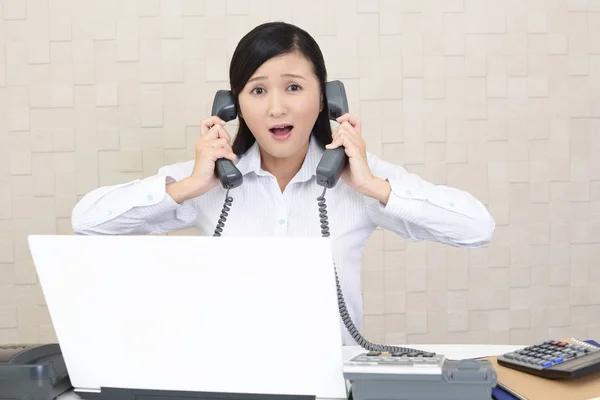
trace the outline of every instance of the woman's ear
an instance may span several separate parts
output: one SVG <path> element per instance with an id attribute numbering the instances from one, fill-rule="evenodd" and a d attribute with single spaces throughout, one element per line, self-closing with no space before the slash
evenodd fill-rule
<path id="1" fill-rule="evenodd" d="M 237 115 L 239 119 L 243 119 L 243 114 L 242 116 L 241 108 L 239 102 L 240 101 L 236 101 L 236 107 Z"/>

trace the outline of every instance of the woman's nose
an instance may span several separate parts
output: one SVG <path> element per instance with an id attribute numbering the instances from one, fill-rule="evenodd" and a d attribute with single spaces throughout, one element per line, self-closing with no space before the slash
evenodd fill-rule
<path id="1" fill-rule="evenodd" d="M 280 94 L 274 93 L 269 98 L 269 107 L 268 111 L 270 116 L 276 118 L 286 114 L 286 108 L 284 102 L 284 100 Z"/>

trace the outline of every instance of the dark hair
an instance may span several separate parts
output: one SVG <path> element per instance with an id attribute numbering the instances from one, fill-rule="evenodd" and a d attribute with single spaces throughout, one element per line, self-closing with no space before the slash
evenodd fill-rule
<path id="1" fill-rule="evenodd" d="M 312 131 L 312 135 L 319 145 L 323 148 L 332 141 L 332 133 L 329 119 L 325 87 L 327 79 L 327 73 L 323 55 L 316 41 L 304 30 L 294 25 L 283 22 L 269 22 L 257 26 L 243 37 L 238 44 L 232 56 L 229 74 L 231 90 L 236 103 L 236 109 L 240 110 L 238 97 L 248 81 L 258 68 L 265 62 L 274 57 L 297 51 L 312 63 L 314 72 L 319 81 L 324 106 L 318 116 Z M 233 152 L 239 156 L 245 153 L 255 143 L 255 138 L 243 119 L 239 117 L 239 128 L 232 146 Z"/>

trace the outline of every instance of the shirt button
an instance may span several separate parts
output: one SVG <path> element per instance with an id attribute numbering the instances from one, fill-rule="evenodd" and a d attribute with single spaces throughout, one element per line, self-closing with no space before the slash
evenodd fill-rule
<path id="1" fill-rule="evenodd" d="M 280 219 L 279 222 L 280 225 L 283 225 L 287 222 L 283 219 Z"/>
<path id="2" fill-rule="evenodd" d="M 412 195 L 412 191 L 408 190 L 406 190 L 405 193 L 407 196 L 411 196 Z"/>
<path id="3" fill-rule="evenodd" d="M 451 202 L 449 203 L 450 207 L 455 207 L 455 203 L 453 202 Z"/>
<path id="4" fill-rule="evenodd" d="M 152 194 L 148 194 L 147 199 L 148 201 L 152 201 L 153 200 L 153 196 Z"/>
<path id="5" fill-rule="evenodd" d="M 108 210 L 108 214 L 109 216 L 112 215 L 112 210 Z"/>

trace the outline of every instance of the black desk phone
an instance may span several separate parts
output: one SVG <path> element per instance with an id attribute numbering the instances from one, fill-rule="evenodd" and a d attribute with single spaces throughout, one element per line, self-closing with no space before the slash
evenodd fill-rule
<path id="1" fill-rule="evenodd" d="M 317 198 L 318 203 L 321 232 L 323 237 L 330 237 L 329 228 L 325 199 L 325 193 L 328 188 L 334 188 L 349 160 L 342 146 L 337 148 L 325 150 L 316 170 L 317 184 L 324 187 L 322 195 Z M 351 319 L 346 307 L 336 271 L 335 275 L 337 288 L 339 312 L 348 331 L 356 342 L 365 349 L 371 351 L 382 351 L 433 356 L 433 354 L 416 349 L 394 346 L 374 344 L 363 338 Z M 213 236 L 220 236 L 225 224 L 227 215 L 233 200 L 229 195 L 229 191 L 243 184 L 243 176 L 230 160 L 223 158 L 216 161 L 216 173 L 223 187 L 227 191 L 224 205 Z M 349 112 L 349 108 L 344 85 L 340 80 L 326 82 L 326 96 L 329 117 L 332 121 Z M 212 108 L 212 113 L 227 122 L 237 118 L 236 102 L 231 91 L 227 90 L 218 90 L 215 95 Z"/>
<path id="2" fill-rule="evenodd" d="M 21 344 L 9 345 L 0 345 L 0 400 L 50 400 L 54 399 L 72 388 L 65 363 L 62 356 L 60 346 L 55 343 L 50 344 L 30 345 Z"/>

